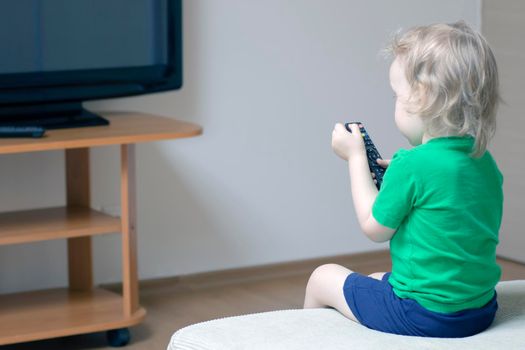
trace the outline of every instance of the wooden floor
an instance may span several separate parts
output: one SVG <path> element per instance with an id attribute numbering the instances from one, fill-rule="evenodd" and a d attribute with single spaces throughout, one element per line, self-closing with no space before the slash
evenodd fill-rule
<path id="1" fill-rule="evenodd" d="M 302 307 L 305 287 L 311 271 L 316 267 L 325 263 L 337 263 L 359 272 L 368 274 L 374 272 L 390 270 L 390 260 L 386 251 L 311 260 L 187 276 L 154 281 L 141 282 L 141 304 L 147 309 L 148 314 L 145 322 L 131 329 L 133 341 L 124 349 L 135 350 L 165 349 L 173 332 L 187 325 L 215 318 L 282 309 L 296 309 Z M 0 347 L 0 350 L 44 350 L 69 349 L 73 350 L 102 349 L 114 349 L 107 346 L 104 333 L 83 335 Z M 502 280 L 525 279 L 525 265 L 502 259 L 498 259 L 503 271 Z M 114 285 L 108 289 L 116 289 Z"/>

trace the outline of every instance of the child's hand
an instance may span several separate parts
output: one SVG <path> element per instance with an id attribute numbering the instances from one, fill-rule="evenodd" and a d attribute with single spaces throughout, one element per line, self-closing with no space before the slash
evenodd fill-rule
<path id="1" fill-rule="evenodd" d="M 386 168 L 388 167 L 391 161 L 391 159 L 377 159 L 376 161 L 381 167 Z M 377 180 L 375 178 L 375 173 L 371 172 L 371 175 L 375 184 L 377 183 Z"/>
<path id="2" fill-rule="evenodd" d="M 352 131 L 350 134 L 347 130 L 341 123 L 337 123 L 334 128 L 332 134 L 332 147 L 334 151 L 338 156 L 347 161 L 349 160 L 349 158 L 357 154 L 363 154 L 366 158 L 366 152 L 364 142 L 361 133 L 357 124 L 349 124 Z"/>

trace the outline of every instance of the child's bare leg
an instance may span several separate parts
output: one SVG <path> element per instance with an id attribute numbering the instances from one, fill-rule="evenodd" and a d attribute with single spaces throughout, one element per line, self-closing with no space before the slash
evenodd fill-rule
<path id="1" fill-rule="evenodd" d="M 383 276 L 387 273 L 385 272 L 376 272 L 374 273 L 368 275 L 368 276 L 375 279 L 380 280 L 382 280 Z"/>
<path id="2" fill-rule="evenodd" d="M 352 271 L 342 266 L 335 264 L 326 264 L 316 268 L 310 277 L 306 288 L 304 308 L 311 308 L 332 307 L 336 309 L 345 316 L 357 322 L 358 322 L 349 307 L 343 293 L 343 288 L 345 280 Z"/>

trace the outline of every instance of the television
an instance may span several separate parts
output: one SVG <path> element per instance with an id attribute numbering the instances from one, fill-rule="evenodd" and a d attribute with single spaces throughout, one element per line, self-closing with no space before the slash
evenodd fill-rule
<path id="1" fill-rule="evenodd" d="M 145 94 L 182 88 L 182 0 L 10 0 L 0 2 L 0 125 L 29 126 L 42 126 L 50 129 L 85 126 L 108 125 L 107 120 L 83 108 L 82 101 Z"/>

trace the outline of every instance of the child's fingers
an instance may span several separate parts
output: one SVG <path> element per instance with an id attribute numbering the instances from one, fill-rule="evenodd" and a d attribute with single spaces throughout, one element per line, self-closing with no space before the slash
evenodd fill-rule
<path id="1" fill-rule="evenodd" d="M 375 178 L 376 177 L 375 173 L 372 172 L 371 174 L 372 178 Z"/>
<path id="2" fill-rule="evenodd" d="M 350 128 L 353 134 L 356 135 L 360 135 L 360 133 L 359 126 L 357 124 L 353 123 L 351 123 L 350 126 Z"/>
<path id="3" fill-rule="evenodd" d="M 340 123 L 336 123 L 334 127 L 334 131 L 339 130 L 337 131 L 341 131 L 345 130 L 346 131 L 345 127 Z"/>
<path id="4" fill-rule="evenodd" d="M 377 159 L 377 163 L 384 168 L 386 168 L 390 165 L 391 159 Z"/>

